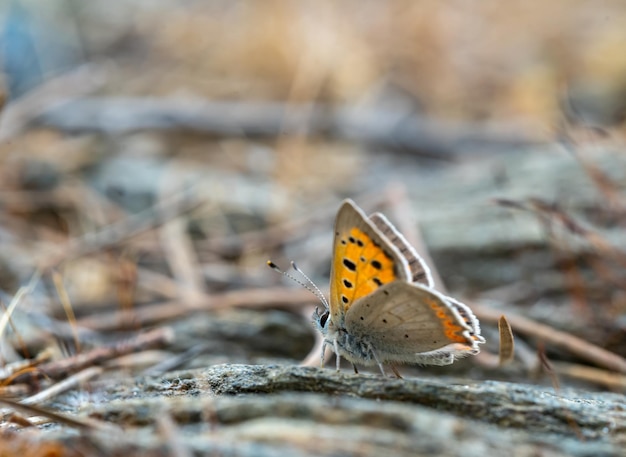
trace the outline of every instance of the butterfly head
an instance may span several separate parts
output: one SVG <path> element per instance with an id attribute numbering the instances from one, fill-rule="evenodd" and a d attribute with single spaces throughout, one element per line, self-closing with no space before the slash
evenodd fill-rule
<path id="1" fill-rule="evenodd" d="M 322 335 L 325 336 L 328 334 L 330 329 L 332 325 L 332 321 L 330 318 L 330 311 L 326 307 L 323 311 L 319 311 L 321 310 L 317 306 L 312 316 L 313 322 Z"/>

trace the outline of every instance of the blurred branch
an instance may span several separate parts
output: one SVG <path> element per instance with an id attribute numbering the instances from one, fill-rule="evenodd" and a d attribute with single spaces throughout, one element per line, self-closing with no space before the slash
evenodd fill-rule
<path id="1" fill-rule="evenodd" d="M 626 359 L 617 354 L 604 349 L 583 339 L 528 318 L 506 312 L 506 318 L 515 332 L 530 336 L 549 345 L 563 349 L 587 361 L 607 369 L 620 373 L 626 373 Z M 493 323 L 498 322 L 503 312 L 486 306 L 472 303 L 471 306 L 476 315 L 481 321 Z"/>
<path id="2" fill-rule="evenodd" d="M 0 144 L 21 133 L 33 119 L 46 112 L 59 104 L 64 104 L 75 97 L 79 97 L 94 91 L 102 85 L 105 77 L 105 72 L 102 66 L 94 65 L 85 65 L 50 80 L 46 82 L 5 106 L 0 115 Z"/>
<path id="3" fill-rule="evenodd" d="M 53 268 L 65 260 L 82 256 L 107 248 L 155 227 L 159 226 L 174 219 L 182 214 L 195 208 L 201 204 L 200 200 L 187 191 L 182 191 L 159 202 L 159 204 L 140 213 L 128 217 L 103 228 L 99 231 L 88 233 L 72 240 L 57 253 L 46 257 L 39 263 L 39 268 L 43 271 Z"/>
<path id="4" fill-rule="evenodd" d="M 147 348 L 159 347 L 170 343 L 174 337 L 172 330 L 167 327 L 158 328 L 139 334 L 132 339 L 121 341 L 111 346 L 98 347 L 88 352 L 79 354 L 59 360 L 52 361 L 45 364 L 40 365 L 37 370 L 26 371 L 11 379 L 15 383 L 28 383 L 33 382 L 41 375 L 57 380 L 69 375 L 74 372 L 80 371 L 93 366 L 98 366 L 109 360 L 128 354 L 141 351 Z"/>
<path id="5" fill-rule="evenodd" d="M 419 116 L 361 108 L 301 105 L 290 105 L 274 103 L 219 102 L 173 99 L 139 98 L 84 98 L 52 106 L 33 119 L 33 124 L 73 132 L 100 132 L 114 134 L 143 130 L 186 130 L 221 136 L 271 138 L 286 134 L 296 134 L 304 130 L 315 136 L 325 136 L 361 142 L 374 146 L 441 158 L 455 155 L 469 149 L 508 148 L 526 146 L 543 142 L 527 125 L 511 123 L 494 124 L 444 121 Z"/>
<path id="6" fill-rule="evenodd" d="M 95 366 L 85 368 L 85 369 L 51 386 L 50 387 L 20 401 L 21 404 L 28 405 L 33 405 L 43 403 L 60 394 L 79 386 L 83 383 L 101 374 L 103 370 L 101 367 Z"/>
<path id="7" fill-rule="evenodd" d="M 299 308 L 305 305 L 316 302 L 316 298 L 307 290 L 282 287 L 268 288 L 237 290 L 203 296 L 203 301 L 194 303 L 194 306 L 187 306 L 179 300 L 174 300 L 142 307 L 135 307 L 132 312 L 133 324 L 143 327 L 181 317 L 200 310 L 220 310 L 234 308 L 264 309 L 281 307 L 290 308 Z M 118 310 L 114 310 L 78 319 L 79 326 L 98 331 L 109 331 L 119 328 L 119 323 L 129 319 L 128 313 Z"/>

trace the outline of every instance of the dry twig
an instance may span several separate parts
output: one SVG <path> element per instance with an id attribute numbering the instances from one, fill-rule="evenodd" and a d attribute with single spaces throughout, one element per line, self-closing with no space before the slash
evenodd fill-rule
<path id="1" fill-rule="evenodd" d="M 525 317 L 509 313 L 505 316 L 516 332 L 533 337 L 546 343 L 566 350 L 590 362 L 611 370 L 621 373 L 626 373 L 626 359 L 616 354 L 601 348 L 573 335 L 563 332 Z M 496 324 L 501 316 L 501 312 L 482 305 L 472 304 L 472 308 L 479 319 Z"/>
<path id="2" fill-rule="evenodd" d="M 267 103 L 218 102 L 146 98 L 85 98 L 80 100 L 53 106 L 35 120 L 37 124 L 66 131 L 77 132 L 83 131 L 96 132 L 119 133 L 150 129 L 169 130 L 185 130 L 221 136 L 252 137 L 277 137 L 284 134 L 297 134 L 305 129 L 312 135 L 323 135 L 362 142 L 381 147 L 448 159 L 470 145 L 483 150 L 489 147 L 509 148 L 542 143 L 538 137 L 527 132 L 523 126 L 452 122 L 447 122 L 418 116 L 408 117 L 395 112 L 367 111 L 351 108 L 303 105 L 299 106 Z"/>
<path id="3" fill-rule="evenodd" d="M 46 376 L 52 379 L 60 379 L 73 372 L 104 363 L 109 360 L 129 353 L 139 351 L 148 348 L 157 347 L 170 342 L 173 337 L 171 329 L 167 328 L 158 328 L 142 334 L 134 338 L 126 341 L 120 342 L 112 346 L 96 348 L 88 352 L 63 359 L 46 363 L 39 366 L 37 370 L 25 372 L 13 378 L 13 383 L 30 383 L 36 380 L 41 375 Z"/>

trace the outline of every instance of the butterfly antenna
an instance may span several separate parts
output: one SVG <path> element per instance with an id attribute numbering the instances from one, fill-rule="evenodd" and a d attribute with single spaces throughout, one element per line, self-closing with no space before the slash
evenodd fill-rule
<path id="1" fill-rule="evenodd" d="M 316 292 L 316 297 L 317 295 L 326 307 L 328 309 L 329 307 L 328 302 L 319 288 L 302 270 L 298 268 L 294 261 L 291 261 L 291 265 L 294 270 L 304 277 L 306 281 Z"/>
<path id="2" fill-rule="evenodd" d="M 324 305 L 328 310 L 329 305 L 326 299 L 320 290 L 302 271 L 297 268 L 293 262 L 291 262 L 293 268 L 301 274 L 307 280 L 308 284 L 298 279 L 286 272 L 280 269 L 275 263 L 268 259 L 267 265 L 275 271 L 295 282 L 310 292 L 318 298 Z"/>

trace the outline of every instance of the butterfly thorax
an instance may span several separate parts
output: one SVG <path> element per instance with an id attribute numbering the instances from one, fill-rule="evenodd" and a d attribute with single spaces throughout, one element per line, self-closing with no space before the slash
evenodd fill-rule
<path id="1" fill-rule="evenodd" d="M 336 356 L 341 356 L 353 363 L 358 363 L 366 365 L 375 365 L 377 362 L 372 345 L 367 338 L 356 338 L 348 332 L 345 328 L 337 326 L 329 317 L 328 311 L 321 313 L 316 312 L 313 315 L 313 320 L 316 326 L 323 336 L 324 342 L 324 346 L 329 345 L 333 351 L 337 353 Z"/>

